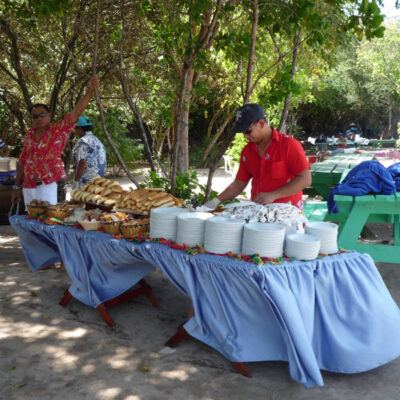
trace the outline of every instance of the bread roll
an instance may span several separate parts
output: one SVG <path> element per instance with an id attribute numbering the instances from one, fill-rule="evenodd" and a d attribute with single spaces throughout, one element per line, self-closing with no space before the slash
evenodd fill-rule
<path id="1" fill-rule="evenodd" d="M 170 201 L 174 201 L 172 200 L 172 196 L 167 194 L 166 196 L 160 198 L 153 201 L 152 200 L 152 205 L 155 206 L 160 206 L 162 204 L 166 203 Z"/>
<path id="2" fill-rule="evenodd" d="M 70 194 L 71 198 L 74 199 L 75 199 L 75 197 L 76 193 L 80 190 L 78 189 L 73 189 Z"/>
<path id="3" fill-rule="evenodd" d="M 82 190 L 82 191 L 86 191 L 86 190 L 91 184 L 92 183 L 88 182 L 84 184 L 83 183 Z"/>
<path id="4" fill-rule="evenodd" d="M 77 190 L 76 194 L 75 192 L 75 197 L 74 199 L 78 201 L 82 201 L 82 193 L 84 193 L 80 190 Z"/>
<path id="5" fill-rule="evenodd" d="M 101 197 L 97 199 L 96 203 L 99 204 L 104 204 L 104 202 L 108 200 L 106 197 L 100 196 Z"/>
<path id="6" fill-rule="evenodd" d="M 149 197 L 150 200 L 154 200 L 161 197 L 165 196 L 167 193 L 163 191 L 158 191 L 160 192 L 151 192 L 148 197 Z"/>
<path id="7" fill-rule="evenodd" d="M 111 181 L 109 179 L 103 178 L 104 180 L 99 183 L 101 186 L 106 187 L 107 187 L 107 186 Z"/>
<path id="8" fill-rule="evenodd" d="M 101 194 L 101 196 L 105 197 L 109 194 L 111 193 L 111 189 L 107 188 L 104 188 L 103 191 L 102 191 L 98 194 Z"/>
<path id="9" fill-rule="evenodd" d="M 83 192 L 82 193 L 81 198 L 83 201 L 87 201 L 87 199 L 90 195 L 91 193 L 85 191 Z"/>
<path id="10" fill-rule="evenodd" d="M 114 192 L 121 193 L 123 192 L 123 187 L 118 184 L 112 184 L 111 186 L 107 186 Z"/>
<path id="11" fill-rule="evenodd" d="M 91 180 L 91 182 L 96 184 L 99 179 L 102 179 L 102 177 L 98 175 L 96 176 L 94 176 Z"/>
<path id="12" fill-rule="evenodd" d="M 171 200 L 158 206 L 158 207 L 162 208 L 160 207 L 168 207 L 175 206 L 175 204 L 174 200 Z"/>
<path id="13" fill-rule="evenodd" d="M 112 192 L 111 193 L 106 196 L 106 197 L 110 199 L 119 200 L 121 198 L 121 194 L 120 193 Z"/>
<path id="14" fill-rule="evenodd" d="M 106 199 L 103 204 L 106 206 L 111 206 L 116 204 L 116 200 L 110 199 Z"/>

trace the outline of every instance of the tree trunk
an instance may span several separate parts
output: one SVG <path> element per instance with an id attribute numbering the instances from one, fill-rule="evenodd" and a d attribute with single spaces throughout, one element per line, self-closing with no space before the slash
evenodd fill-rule
<path id="1" fill-rule="evenodd" d="M 102 105 L 101 100 L 98 94 L 97 88 L 96 87 L 95 92 L 96 101 L 100 115 L 101 122 L 103 129 L 105 135 L 109 143 L 117 158 L 129 179 L 139 188 L 141 187 L 139 183 L 133 176 L 130 172 L 123 160 L 116 147 L 107 129 Z M 93 74 L 96 75 L 97 56 L 98 46 L 99 21 L 100 5 L 100 0 L 98 0 L 97 3 L 96 19 L 95 28 L 95 40 L 93 54 L 93 62 L 92 64 Z"/>
<path id="2" fill-rule="evenodd" d="M 247 72 L 246 86 L 245 95 L 244 99 L 243 104 L 247 104 L 250 100 L 251 95 L 252 91 L 252 85 L 254 66 L 255 50 L 257 34 L 258 24 L 259 0 L 254 0 L 253 3 L 252 27 L 251 34 L 251 41 L 250 46 L 248 63 Z"/>
<path id="3" fill-rule="evenodd" d="M 171 193 L 175 195 L 175 187 L 177 174 L 185 172 L 189 169 L 189 143 L 188 139 L 189 131 L 189 115 L 191 96 L 191 91 L 193 82 L 194 70 L 192 65 L 185 64 L 185 65 L 182 71 L 181 78 L 180 90 L 178 98 L 178 104 L 175 117 L 175 138 L 173 146 L 174 151 L 172 159 L 171 186 Z"/>
<path id="4" fill-rule="evenodd" d="M 208 146 L 207 147 L 202 158 L 203 163 L 205 163 L 212 149 L 217 142 L 221 135 L 224 131 L 227 125 L 230 121 L 235 113 L 238 107 L 236 107 L 231 111 L 229 105 L 228 108 L 228 114 L 225 120 L 215 134 L 212 140 Z"/>
<path id="5" fill-rule="evenodd" d="M 291 72 L 290 83 L 292 83 L 294 79 L 296 74 L 297 64 L 298 50 L 301 38 L 301 31 L 297 31 L 294 40 L 294 44 L 292 56 L 292 67 Z M 278 131 L 285 133 L 286 131 L 286 121 L 288 116 L 290 105 L 291 98 L 292 94 L 290 91 L 285 100 L 284 105 L 281 116 L 280 122 L 278 127 Z"/>

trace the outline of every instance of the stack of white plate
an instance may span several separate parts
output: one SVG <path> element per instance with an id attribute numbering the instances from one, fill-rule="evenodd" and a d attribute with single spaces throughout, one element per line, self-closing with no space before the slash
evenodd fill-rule
<path id="1" fill-rule="evenodd" d="M 176 240 L 177 227 L 177 215 L 190 212 L 187 209 L 175 207 L 162 207 L 152 209 L 150 213 L 150 232 L 149 236 L 152 238 L 164 238 L 170 240 Z"/>
<path id="2" fill-rule="evenodd" d="M 319 238 L 309 234 L 305 234 L 294 233 L 286 235 L 285 241 L 285 254 L 290 257 L 294 257 L 300 260 L 313 260 L 318 256 L 321 242 Z"/>
<path id="3" fill-rule="evenodd" d="M 243 234 L 242 253 L 245 254 L 258 254 L 262 257 L 266 257 L 277 258 L 282 256 L 285 236 L 285 228 L 283 225 L 271 223 L 265 223 L 253 222 L 245 225 Z"/>
<path id="4" fill-rule="evenodd" d="M 223 254 L 231 251 L 235 253 L 241 253 L 242 236 L 243 232 L 244 221 L 215 216 L 215 217 L 207 219 L 205 227 L 204 246 L 205 250 L 209 252 Z"/>
<path id="5" fill-rule="evenodd" d="M 198 244 L 202 246 L 204 245 L 204 238 L 205 224 L 207 219 L 212 218 L 214 214 L 202 212 L 195 212 L 189 213 L 181 214 L 177 216 L 177 231 L 176 242 L 181 245 L 184 243 L 190 246 L 194 246 Z"/>
<path id="6" fill-rule="evenodd" d="M 329 222 L 316 221 L 312 222 L 308 222 L 306 225 L 305 232 L 311 234 L 320 238 L 321 242 L 320 253 L 328 254 L 332 254 L 338 251 L 337 243 L 338 225 Z"/>

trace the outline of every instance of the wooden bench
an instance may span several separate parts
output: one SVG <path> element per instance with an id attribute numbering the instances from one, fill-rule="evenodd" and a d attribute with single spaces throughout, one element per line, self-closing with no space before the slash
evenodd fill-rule
<path id="1" fill-rule="evenodd" d="M 400 229 L 399 225 L 400 209 L 400 192 L 393 195 L 374 195 L 354 196 L 335 195 L 335 201 L 337 202 L 340 212 L 337 214 L 328 214 L 326 202 L 308 202 L 304 207 L 304 211 L 307 218 L 312 221 L 320 221 L 322 220 L 336 222 L 339 224 L 338 235 L 338 246 L 350 250 L 356 250 L 362 253 L 368 253 L 377 262 L 400 263 Z M 367 221 L 369 223 L 391 223 L 393 228 L 394 244 L 390 244 L 361 242 L 359 239 Z"/>

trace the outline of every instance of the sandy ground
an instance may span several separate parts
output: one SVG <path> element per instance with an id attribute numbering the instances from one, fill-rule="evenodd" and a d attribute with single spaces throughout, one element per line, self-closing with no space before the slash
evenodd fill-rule
<path id="1" fill-rule="evenodd" d="M 111 309 L 110 314 L 117 324 L 116 328 L 109 328 L 96 310 L 73 299 L 65 309 L 58 304 L 70 282 L 68 275 L 60 270 L 48 270 L 34 273 L 30 272 L 17 236 L 10 226 L 0 226 L 0 400 L 39 399 L 43 400 L 110 399 L 133 400 L 186 399 L 190 400 L 249 399 L 344 399 L 391 400 L 400 399 L 398 380 L 400 375 L 400 358 L 386 365 L 364 373 L 347 375 L 323 372 L 325 387 L 308 389 L 290 379 L 287 363 L 280 362 L 248 363 L 254 378 L 246 378 L 236 373 L 232 365 L 213 349 L 194 339 L 186 339 L 169 355 L 160 355 L 165 342 L 186 318 L 190 303 L 157 269 L 146 277 L 160 303 L 160 308 L 154 308 L 144 296 Z M 395 301 L 400 304 L 400 270 L 398 264 L 379 264 L 378 267 Z M 390 231 L 386 228 L 378 232 L 379 240 L 391 239 Z M 229 183 L 229 177 L 225 177 L 222 187 Z"/>

